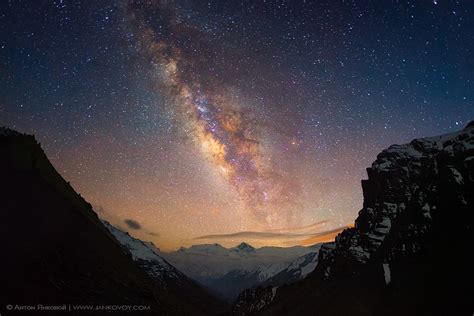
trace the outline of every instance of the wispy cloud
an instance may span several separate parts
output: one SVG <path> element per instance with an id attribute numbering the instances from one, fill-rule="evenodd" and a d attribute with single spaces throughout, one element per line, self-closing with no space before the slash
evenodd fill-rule
<path id="1" fill-rule="evenodd" d="M 317 243 L 330 241 L 334 239 L 336 235 L 348 227 L 349 226 L 344 226 L 333 229 L 310 233 L 297 233 L 274 231 L 262 231 L 264 232 L 247 231 L 225 234 L 219 234 L 205 235 L 194 238 L 194 240 L 204 240 L 208 242 L 239 242 L 243 241 L 251 243 L 255 245 L 284 245 L 288 246 L 299 245 L 309 245 Z M 305 229 L 318 226 L 322 223 L 316 223 L 311 225 L 305 226 Z M 298 228 L 296 229 L 287 229 L 290 230 L 299 230 L 303 228 Z"/>
<path id="2" fill-rule="evenodd" d="M 298 227 L 282 228 L 266 230 L 266 232 L 287 232 L 302 231 L 313 230 L 317 228 L 320 228 L 320 226 L 323 226 L 331 222 L 328 220 L 322 220 L 309 225 Z"/>
<path id="3" fill-rule="evenodd" d="M 316 234 L 301 241 L 301 245 L 307 246 L 319 243 L 327 242 L 332 241 L 336 238 L 335 237 L 345 229 L 350 227 L 352 226 L 344 226 L 332 230 L 326 231 L 322 233 Z"/>
<path id="4" fill-rule="evenodd" d="M 307 234 L 291 234 L 283 233 L 261 232 L 245 231 L 241 232 L 225 234 L 205 235 L 194 238 L 195 240 L 210 239 L 216 240 L 217 239 L 227 239 L 248 238 L 271 239 L 276 238 L 294 238 L 299 239 L 310 236 Z"/>

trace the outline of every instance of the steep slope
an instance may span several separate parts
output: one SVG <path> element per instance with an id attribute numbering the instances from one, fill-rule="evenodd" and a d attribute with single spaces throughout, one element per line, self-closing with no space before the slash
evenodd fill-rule
<path id="1" fill-rule="evenodd" d="M 294 261 L 300 257 L 307 254 L 316 252 L 316 249 L 311 247 L 293 247 L 289 248 L 271 247 L 264 247 L 257 249 L 245 243 L 242 243 L 235 247 L 228 249 L 218 244 L 202 245 L 195 245 L 189 248 L 182 248 L 176 252 L 166 253 L 162 255 L 171 263 L 190 277 L 196 280 L 220 295 L 230 302 L 236 298 L 240 292 L 246 289 L 251 288 L 264 282 L 286 268 Z"/>
<path id="2" fill-rule="evenodd" d="M 104 220 L 101 220 L 105 226 L 120 243 L 126 252 L 128 252 L 132 255 L 132 259 L 150 276 L 161 286 L 166 287 L 167 283 L 173 280 L 176 280 L 182 277 L 187 278 L 173 266 L 160 256 L 160 251 L 153 243 L 140 240 L 133 237 L 128 233 L 121 230 Z"/>
<path id="3" fill-rule="evenodd" d="M 103 222 L 105 226 L 120 243 L 126 251 L 131 253 L 133 259 L 142 270 L 146 272 L 159 288 L 164 291 L 177 293 L 182 301 L 192 305 L 197 309 L 205 313 L 212 313 L 212 311 L 221 312 L 227 310 L 227 305 L 209 294 L 207 289 L 204 288 L 178 270 L 163 258 L 160 251 L 153 243 L 142 241 L 131 236 L 127 233 L 115 227 L 106 221 Z"/>
<path id="4" fill-rule="evenodd" d="M 232 309 L 232 313 L 236 315 L 244 315 L 256 313 L 271 303 L 275 297 L 278 287 L 285 285 L 294 283 L 307 277 L 316 267 L 318 263 L 319 250 L 323 244 L 311 245 L 315 252 L 308 253 L 296 259 L 282 269 L 278 267 L 279 272 L 273 273 L 267 278 L 262 281 L 257 283 L 241 292 L 233 304 Z"/>
<path id="5" fill-rule="evenodd" d="M 266 315 L 299 315 L 304 314 L 337 315 L 471 315 L 474 311 L 474 287 L 472 249 L 474 234 L 474 124 L 472 123 L 460 132 L 436 137 L 417 139 L 406 145 L 394 145 L 380 153 L 368 171 L 368 180 L 363 180 L 364 205 L 353 227 L 338 235 L 335 242 L 326 244 L 320 249 L 318 266 L 312 274 L 303 281 L 278 289 L 275 298 L 264 306 L 258 305 L 259 313 Z M 255 302 L 237 310 L 236 314 L 245 315 L 252 314 L 256 309 Z M 268 298 L 268 289 L 260 295 Z"/>
<path id="6" fill-rule="evenodd" d="M 315 252 L 312 252 L 297 258 L 293 261 L 286 267 L 263 282 L 262 285 L 267 285 L 278 286 L 293 283 L 299 280 L 308 276 L 316 267 L 318 263 L 319 250 L 321 245 L 312 246 Z"/>
<path id="7" fill-rule="evenodd" d="M 130 253 L 124 251 L 120 244 L 104 226 L 93 211 L 91 207 L 56 171 L 50 163 L 33 136 L 28 136 L 6 129 L 0 128 L 0 172 L 1 176 L 0 199 L 0 236 L 2 240 L 2 267 L 1 271 L 2 287 L 0 298 L 0 308 L 3 310 L 7 304 L 36 306 L 37 304 L 50 305 L 77 304 L 99 306 L 109 305 L 124 306 L 141 305 L 140 313 L 167 315 L 186 314 L 191 315 L 212 313 L 212 310 L 203 311 L 187 301 L 180 298 L 183 294 L 172 291 L 164 291 L 142 271 L 133 260 Z M 98 311 L 88 312 L 71 310 L 73 314 L 86 314 L 97 315 Z M 130 310 L 118 310 L 113 311 L 118 314 L 129 314 Z"/>

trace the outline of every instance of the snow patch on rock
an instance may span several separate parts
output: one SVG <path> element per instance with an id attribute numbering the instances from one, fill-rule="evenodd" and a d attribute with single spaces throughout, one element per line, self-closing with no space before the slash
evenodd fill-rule
<path id="1" fill-rule="evenodd" d="M 383 263 L 382 266 L 383 266 L 384 276 L 385 282 L 387 285 L 391 283 L 391 275 L 390 264 L 388 263 Z"/>

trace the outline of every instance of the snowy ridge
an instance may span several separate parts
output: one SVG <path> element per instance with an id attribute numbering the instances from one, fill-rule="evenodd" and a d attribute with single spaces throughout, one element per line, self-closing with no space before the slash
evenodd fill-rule
<path id="1" fill-rule="evenodd" d="M 316 253 L 311 253 L 299 258 L 293 262 L 290 266 L 288 266 L 286 270 L 295 272 L 299 274 L 299 277 L 304 277 L 306 276 L 315 269 L 317 264 L 318 254 Z"/>
<path id="2" fill-rule="evenodd" d="M 376 161 L 372 165 L 372 169 L 380 171 L 389 171 L 399 167 L 402 162 L 402 170 L 408 173 L 410 164 L 416 164 L 423 160 L 430 158 L 443 152 L 451 156 L 458 152 L 474 149 L 474 140 L 473 135 L 474 131 L 474 127 L 469 126 L 460 131 L 433 137 L 422 138 L 416 139 L 407 144 L 399 145 L 393 145 L 379 154 Z"/>
<path id="3" fill-rule="evenodd" d="M 265 281 L 269 279 L 287 268 L 288 264 L 287 262 L 283 262 L 285 263 L 280 263 L 270 264 L 266 266 L 257 269 L 258 275 L 258 280 L 261 282 Z M 291 265 L 295 262 L 293 262 L 289 264 Z M 295 260 L 295 261 L 299 259 L 299 258 Z"/>
<path id="4" fill-rule="evenodd" d="M 289 264 L 279 271 L 266 279 L 262 284 L 265 285 L 273 285 L 280 286 L 280 285 L 293 283 L 308 276 L 312 272 L 314 271 L 318 264 L 318 259 L 320 255 L 320 250 L 323 244 L 319 244 L 312 247 L 315 251 L 304 255 L 297 258 Z"/>
<path id="5" fill-rule="evenodd" d="M 219 244 L 215 243 L 216 244 L 208 244 L 194 245 L 188 248 L 182 247 L 177 251 L 181 253 L 196 254 L 216 254 L 221 253 L 221 254 L 227 251 L 228 250 Z"/>
<path id="6" fill-rule="evenodd" d="M 104 225 L 126 250 L 130 252 L 134 261 L 138 262 L 141 267 L 153 278 L 163 283 L 165 279 L 174 278 L 178 278 L 183 276 L 177 269 L 160 256 L 160 252 L 158 248 L 156 248 L 154 244 L 150 242 L 145 242 L 131 236 L 127 233 L 115 227 L 103 219 L 102 222 Z"/>

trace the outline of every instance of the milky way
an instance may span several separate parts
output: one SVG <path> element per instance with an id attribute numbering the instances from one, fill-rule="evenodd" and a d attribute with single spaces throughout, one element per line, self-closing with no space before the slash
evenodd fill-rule
<path id="1" fill-rule="evenodd" d="M 166 92 L 173 101 L 173 110 L 180 112 L 185 128 L 189 128 L 189 134 L 201 148 L 203 153 L 210 159 L 220 172 L 237 191 L 249 210 L 261 220 L 270 223 L 280 214 L 272 213 L 272 203 L 281 192 L 282 184 L 276 168 L 266 161 L 262 148 L 256 121 L 252 119 L 252 113 L 245 112 L 228 90 L 218 79 L 210 80 L 201 80 L 206 69 L 220 66 L 208 54 L 198 48 L 215 44 L 203 40 L 200 30 L 188 25 L 180 17 L 171 3 L 164 1 L 150 1 L 143 5 L 141 1 L 137 4 L 132 2 L 127 6 L 128 23 L 134 33 L 135 40 L 140 43 L 141 50 L 149 59 L 157 74 L 157 89 Z M 164 29 L 173 36 L 158 34 L 155 29 Z"/>
<path id="2" fill-rule="evenodd" d="M 352 224 L 363 204 L 360 181 L 379 152 L 392 144 L 408 142 L 415 138 L 456 131 L 474 117 L 474 40 L 474 4 L 470 1 L 214 0 L 100 0 L 53 0 L 49 1 L 0 1 L 0 124 L 35 136 L 58 171 L 105 219 L 144 240 L 151 240 L 164 250 L 206 242 L 218 242 L 231 247 L 245 240 L 254 246 L 310 244 L 333 238 L 341 228 Z"/>

